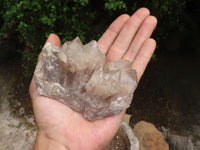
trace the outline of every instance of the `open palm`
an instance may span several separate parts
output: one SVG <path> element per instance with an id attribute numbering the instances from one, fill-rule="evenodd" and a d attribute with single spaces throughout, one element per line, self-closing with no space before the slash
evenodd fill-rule
<path id="1" fill-rule="evenodd" d="M 30 93 L 33 103 L 34 113 L 38 127 L 39 127 L 38 134 L 35 147 L 38 150 L 43 148 L 40 145 L 40 137 L 44 137 L 51 141 L 58 143 L 62 149 L 75 150 L 91 150 L 102 149 L 113 138 L 119 127 L 122 118 L 125 111 L 123 111 L 117 115 L 110 116 L 103 119 L 92 122 L 86 120 L 80 113 L 73 110 L 67 106 L 53 99 L 42 96 L 37 93 L 35 84 L 33 79 L 30 86 Z M 154 51 L 156 44 L 154 40 L 149 38 L 151 35 L 155 27 L 157 22 L 156 18 L 150 15 L 149 11 L 145 8 L 141 8 L 132 15 L 131 17 L 125 14 L 117 18 L 109 27 L 99 40 L 98 43 L 102 52 L 106 55 L 106 60 L 109 61 L 124 59 L 128 60 L 132 62 L 132 68 L 137 71 L 138 81 L 140 79 Z M 59 37 L 52 33 L 48 38 L 47 43 L 53 43 L 61 47 L 61 45 Z"/>

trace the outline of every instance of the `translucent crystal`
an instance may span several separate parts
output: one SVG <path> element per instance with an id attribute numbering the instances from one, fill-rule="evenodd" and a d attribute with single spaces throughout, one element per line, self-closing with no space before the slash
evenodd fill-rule
<path id="1" fill-rule="evenodd" d="M 86 119 L 92 121 L 103 118 L 110 115 L 116 114 L 125 109 L 129 107 L 133 96 L 134 90 L 136 89 L 137 83 L 136 71 L 131 68 L 131 62 L 125 60 L 115 61 L 108 63 L 105 62 L 105 55 L 101 53 L 96 41 L 92 41 L 85 45 L 83 45 L 78 37 L 71 42 L 67 41 L 60 47 L 53 44 L 48 43 L 43 47 L 41 60 L 38 63 L 35 70 L 34 77 L 38 93 L 47 97 L 52 98 L 61 102 L 67 105 L 73 109 L 77 111 L 82 113 Z"/>

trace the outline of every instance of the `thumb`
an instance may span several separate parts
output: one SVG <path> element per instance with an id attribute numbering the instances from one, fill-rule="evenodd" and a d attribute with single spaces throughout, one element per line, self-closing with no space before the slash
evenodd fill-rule
<path id="1" fill-rule="evenodd" d="M 45 44 L 49 43 L 54 44 L 60 47 L 61 46 L 61 42 L 59 37 L 55 34 L 51 33 L 48 37 L 46 42 L 45 43 Z M 38 62 L 40 59 L 42 54 L 41 51 L 38 57 Z"/>
<path id="2" fill-rule="evenodd" d="M 61 46 L 61 42 L 59 37 L 55 34 L 51 33 L 53 34 L 50 34 L 45 44 L 48 43 L 54 44 L 60 47 Z"/>

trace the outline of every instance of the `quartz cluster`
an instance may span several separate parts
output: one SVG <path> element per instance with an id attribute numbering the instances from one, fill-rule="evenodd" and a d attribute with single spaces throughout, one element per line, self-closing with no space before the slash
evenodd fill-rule
<path id="1" fill-rule="evenodd" d="M 128 108 L 132 100 L 134 91 L 137 86 L 137 82 L 136 71 L 131 68 L 131 62 L 125 60 L 115 61 L 107 63 L 106 64 L 105 55 L 101 53 L 96 41 L 92 41 L 85 45 L 84 46 L 78 37 L 72 41 L 68 41 L 63 44 L 62 47 L 59 47 L 54 44 L 47 43 L 42 50 L 42 56 L 36 67 L 34 74 L 34 80 L 36 84 L 37 90 L 39 94 L 59 101 L 67 105 L 73 109 L 77 111 L 82 113 L 86 119 L 92 121 L 103 118 L 110 115 L 116 114 L 125 109 Z"/>

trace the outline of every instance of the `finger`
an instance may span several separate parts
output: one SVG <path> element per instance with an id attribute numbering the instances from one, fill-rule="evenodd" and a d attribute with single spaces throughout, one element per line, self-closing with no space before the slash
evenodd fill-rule
<path id="1" fill-rule="evenodd" d="M 154 39 L 147 39 L 143 44 L 140 49 L 136 57 L 135 58 L 134 62 L 133 60 L 132 68 L 136 70 L 137 74 L 138 80 L 139 81 L 149 61 L 150 60 L 153 53 L 155 49 L 156 45 L 156 43 Z"/>
<path id="2" fill-rule="evenodd" d="M 118 36 L 110 49 L 107 55 L 107 61 L 109 61 L 118 60 L 122 58 L 122 57 L 125 53 L 130 45 L 131 42 L 136 33 L 144 20 L 150 14 L 149 10 L 145 8 L 141 8 L 133 14 L 129 20 L 124 26 L 120 32 Z"/>
<path id="3" fill-rule="evenodd" d="M 157 23 L 157 19 L 153 16 L 148 16 L 144 21 L 142 25 L 136 35 L 127 52 L 124 56 L 123 59 L 133 61 L 139 50 L 144 41 L 150 37 L 152 33 L 155 28 Z"/>
<path id="4" fill-rule="evenodd" d="M 102 53 L 106 54 L 106 53 L 111 46 L 113 42 L 116 38 L 120 31 L 124 25 L 128 20 L 130 17 L 130 16 L 126 14 L 122 14 L 124 15 L 119 16 L 109 27 L 99 40 L 98 43 L 98 44 L 100 48 Z"/>
<path id="5" fill-rule="evenodd" d="M 52 35 L 51 33 L 47 39 L 46 43 L 45 44 L 49 43 L 54 44 L 60 47 L 61 46 L 61 42 L 59 37 L 55 34 L 52 33 Z"/>
<path id="6" fill-rule="evenodd" d="M 55 34 L 53 34 L 53 33 L 49 35 L 46 42 L 45 43 L 45 44 L 49 43 L 54 44 L 60 47 L 61 46 L 61 42 L 59 37 Z M 41 58 L 42 54 L 41 51 L 38 57 L 38 62 Z"/>

